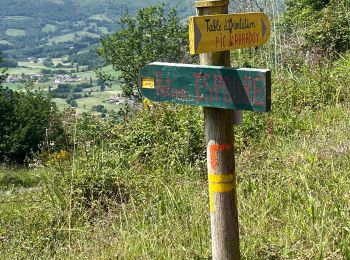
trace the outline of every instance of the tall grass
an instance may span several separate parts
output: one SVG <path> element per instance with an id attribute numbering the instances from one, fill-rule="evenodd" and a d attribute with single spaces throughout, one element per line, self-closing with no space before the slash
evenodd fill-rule
<path id="1" fill-rule="evenodd" d="M 74 113 L 67 113 L 65 119 L 65 132 L 68 140 L 66 150 L 50 154 L 44 169 L 25 171 L 29 179 L 35 179 L 35 188 L 23 188 L 16 182 L 2 181 L 12 179 L 13 171 L 1 170 L 1 184 L 0 205 L 0 259 L 27 258 L 70 258 L 109 259 L 113 258 L 178 259 L 195 259 L 210 258 L 210 231 L 202 112 L 200 108 L 154 104 L 117 125 L 88 115 L 77 118 Z M 350 167 L 349 104 L 349 56 L 346 55 L 335 63 L 316 69 L 305 67 L 294 73 L 288 71 L 274 75 L 273 110 L 269 115 L 245 113 L 245 125 L 236 129 L 237 166 L 241 245 L 243 259 L 349 259 Z"/>

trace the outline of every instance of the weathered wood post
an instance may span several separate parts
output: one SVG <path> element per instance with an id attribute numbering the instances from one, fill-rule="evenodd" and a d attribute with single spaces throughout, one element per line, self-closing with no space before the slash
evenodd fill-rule
<path id="1" fill-rule="evenodd" d="M 204 107 L 205 125 L 205 131 L 207 147 L 208 177 L 209 185 L 210 207 L 211 222 L 212 244 L 212 255 L 213 259 L 218 260 L 225 259 L 236 260 L 240 259 L 239 238 L 236 183 L 234 155 L 234 144 L 232 118 L 232 110 Z M 228 0 L 208 0 L 198 1 L 195 2 L 198 16 L 209 15 L 224 14 L 228 14 Z M 201 65 L 220 65 L 230 67 L 230 51 L 224 51 L 220 52 L 216 52 L 200 54 L 200 61 Z"/>

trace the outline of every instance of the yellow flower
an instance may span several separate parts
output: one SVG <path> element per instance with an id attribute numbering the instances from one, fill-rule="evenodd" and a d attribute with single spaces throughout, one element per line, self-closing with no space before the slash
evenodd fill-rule
<path id="1" fill-rule="evenodd" d="M 57 159 L 62 160 L 67 159 L 69 154 L 68 153 L 67 151 L 63 150 L 61 150 L 57 155 Z"/>
<path id="2" fill-rule="evenodd" d="M 146 98 L 144 98 L 143 101 L 143 105 L 144 109 L 149 109 L 153 107 L 153 102 Z"/>

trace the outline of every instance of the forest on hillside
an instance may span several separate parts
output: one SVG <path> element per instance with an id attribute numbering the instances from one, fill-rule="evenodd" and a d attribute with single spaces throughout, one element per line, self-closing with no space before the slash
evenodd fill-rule
<path id="1" fill-rule="evenodd" d="M 146 1 L 114 1 L 100 0 L 96 1 L 72 0 L 64 0 L 60 1 L 48 0 L 31 0 L 27 1 L 21 0 L 2 0 L 2 7 L 0 10 L 0 49 L 5 57 L 17 59 L 27 58 L 32 56 L 39 57 L 50 55 L 58 56 L 65 54 L 70 47 L 74 47 L 78 51 L 85 47 L 98 43 L 99 39 L 103 38 L 119 29 L 118 19 L 127 11 L 134 14 L 139 8 L 158 3 L 164 3 L 167 9 L 172 8 L 176 8 L 180 19 L 183 23 L 187 23 L 187 17 L 196 13 L 192 1 L 187 0 L 165 1 L 150 0 Z M 230 7 L 231 12 L 254 11 L 265 11 L 272 17 L 274 14 L 268 11 L 266 1 L 232 1 Z M 275 1 L 276 10 L 281 11 L 284 5 L 282 0 Z"/>
<path id="2" fill-rule="evenodd" d="M 139 8 L 147 4 L 143 1 L 106 1 L 102 0 L 96 1 L 68 0 L 61 1 L 41 0 L 40 1 L 34 0 L 27 1 L 19 0 L 3 0 L 1 4 L 0 15 L 0 51 L 4 52 L 5 57 L 19 59 L 33 56 L 40 57 L 54 53 L 62 55 L 72 46 L 79 51 L 82 47 L 78 44 L 87 46 L 98 43 L 99 39 L 105 37 L 119 28 L 118 19 L 127 11 L 133 14 Z M 177 6 L 182 18 L 193 14 L 194 9 L 188 7 L 186 1 L 170 1 L 167 6 L 172 7 Z M 153 3 L 150 0 L 148 4 Z"/>

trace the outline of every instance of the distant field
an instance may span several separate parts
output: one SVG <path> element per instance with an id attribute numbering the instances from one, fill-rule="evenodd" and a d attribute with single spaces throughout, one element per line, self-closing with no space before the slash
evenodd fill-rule
<path id="1" fill-rule="evenodd" d="M 25 30 L 15 29 L 7 29 L 5 33 L 6 33 L 7 36 L 16 37 L 21 37 L 26 36 L 26 34 Z"/>
<path id="2" fill-rule="evenodd" d="M 66 82 L 71 85 L 76 85 L 82 83 L 89 83 L 91 77 L 94 87 L 85 89 L 79 94 L 84 94 L 90 91 L 92 92 L 92 96 L 79 99 L 76 100 L 78 104 L 77 112 L 91 112 L 92 107 L 101 104 L 109 111 L 113 110 L 118 111 L 122 105 L 110 104 L 104 101 L 112 97 L 122 93 L 120 86 L 118 82 L 114 82 L 111 88 L 107 87 L 105 91 L 101 92 L 99 90 L 99 86 L 97 86 L 97 77 L 94 70 L 75 73 L 72 73 L 82 79 L 76 82 Z M 43 65 L 42 62 L 34 63 L 25 61 L 18 62 L 19 67 L 15 68 L 10 68 L 8 71 L 10 75 L 15 75 L 40 73 L 42 69 L 47 69 L 56 70 L 58 69 L 49 68 Z M 42 91 L 47 92 L 48 85 L 49 86 L 53 87 L 57 85 L 53 83 L 54 78 L 50 78 L 50 82 L 40 83 L 35 83 L 35 88 Z M 4 86 L 16 91 L 24 90 L 25 83 L 5 83 Z M 115 71 L 111 66 L 106 66 L 101 70 L 112 75 L 113 79 L 116 80 L 120 73 Z M 67 104 L 65 99 L 56 98 L 52 100 L 57 104 L 58 108 L 63 109 L 71 106 Z M 51 59 L 56 66 L 59 63 L 65 64 L 68 56 L 63 56 L 65 57 Z M 71 67 L 69 68 L 65 68 L 66 70 L 75 69 L 75 67 Z M 80 66 L 81 69 L 83 66 Z"/>
<path id="3" fill-rule="evenodd" d="M 104 14 L 95 14 L 97 15 L 93 15 L 88 18 L 89 19 L 98 21 L 102 21 L 104 20 L 110 22 L 111 22 L 113 21 Z"/>
<path id="4" fill-rule="evenodd" d="M 98 27 L 98 29 L 99 29 L 101 33 L 105 34 L 109 34 L 109 31 L 107 27 Z"/>
<path id="5" fill-rule="evenodd" d="M 23 16 L 6 16 L 2 19 L 7 20 L 18 21 L 22 21 L 30 19 L 32 19 L 31 17 Z"/>
<path id="6" fill-rule="evenodd" d="M 15 68 L 10 68 L 8 69 L 8 73 L 11 75 L 18 75 L 23 73 L 26 74 L 31 74 L 40 73 L 41 69 L 40 67 L 19 67 Z"/>
<path id="7" fill-rule="evenodd" d="M 54 64 L 55 65 L 59 64 L 59 63 L 63 64 L 67 62 L 68 56 L 67 54 L 66 56 L 65 56 L 58 58 L 53 58 L 52 61 Z"/>
<path id="8" fill-rule="evenodd" d="M 105 67 L 102 69 L 102 70 L 107 73 L 108 73 L 114 77 L 119 77 L 121 73 L 119 72 L 121 71 L 117 71 L 113 69 L 112 65 L 110 65 Z"/>
<path id="9" fill-rule="evenodd" d="M 23 82 L 17 82 L 15 83 L 3 83 L 3 86 L 8 88 L 14 91 L 24 91 L 25 89 L 25 83 Z M 46 92 L 50 83 L 35 83 L 35 89 L 45 92 Z"/>
<path id="10" fill-rule="evenodd" d="M 78 108 L 86 111 L 86 112 L 90 111 L 91 112 L 92 107 L 98 105 L 98 104 L 103 105 L 108 111 L 115 110 L 113 111 L 117 111 L 120 109 L 121 105 L 117 104 L 112 104 L 105 102 L 104 101 L 112 96 L 119 94 L 121 94 L 121 91 L 115 91 L 111 91 L 97 92 L 93 92 L 93 96 L 91 97 L 84 98 L 78 99 L 76 100 L 78 104 Z"/>
<path id="11" fill-rule="evenodd" d="M 22 61 L 18 62 L 18 67 L 16 68 L 10 68 L 8 69 L 8 73 L 11 75 L 19 75 L 23 73 L 26 74 L 31 74 L 40 73 L 42 69 L 43 69 L 47 68 L 40 62 L 36 63 L 32 63 L 27 61 Z"/>
<path id="12" fill-rule="evenodd" d="M 14 45 L 10 42 L 6 40 L 0 40 L 0 44 L 3 45 L 7 45 L 12 46 Z"/>
<path id="13" fill-rule="evenodd" d="M 84 25 L 87 23 L 84 21 L 77 21 L 75 24 L 79 26 Z"/>
<path id="14" fill-rule="evenodd" d="M 85 48 L 83 48 L 77 53 L 81 53 L 86 52 L 92 49 L 96 49 L 96 48 L 100 47 L 100 43 L 96 43 L 96 44 L 91 45 Z"/>
<path id="15" fill-rule="evenodd" d="M 84 37 L 99 38 L 101 37 L 97 34 L 92 33 L 83 31 L 79 31 L 81 32 L 71 33 L 53 37 L 49 40 L 49 43 L 61 43 L 71 41 L 77 41 L 81 38 Z"/>
<path id="16" fill-rule="evenodd" d="M 18 66 L 21 67 L 25 67 L 33 69 L 39 68 L 40 69 L 46 68 L 46 66 L 44 66 L 41 62 L 35 63 L 29 62 L 25 62 L 21 61 L 23 62 L 18 62 Z"/>
<path id="17" fill-rule="evenodd" d="M 73 73 L 81 78 L 90 79 L 90 75 L 91 76 L 93 80 L 97 80 L 96 73 L 93 71 L 86 71 L 88 72 L 83 72 Z M 110 65 L 103 68 L 102 67 L 102 71 L 107 73 L 111 75 L 112 75 L 113 78 L 116 79 L 120 76 L 120 72 L 114 70 L 111 65 Z"/>
<path id="18" fill-rule="evenodd" d="M 48 24 L 46 24 L 42 29 L 43 32 L 47 33 L 51 32 L 55 32 L 57 29 L 58 28 L 54 25 Z"/>
<path id="19" fill-rule="evenodd" d="M 22 83 L 3 83 L 3 86 L 6 88 L 8 88 L 14 91 L 19 91 L 23 89 L 24 89 L 24 84 Z"/>
<path id="20" fill-rule="evenodd" d="M 70 107 L 70 105 L 68 105 L 66 101 L 63 99 L 57 98 L 52 99 L 53 102 L 55 102 L 58 108 L 63 109 L 66 107 Z"/>
<path id="21" fill-rule="evenodd" d="M 108 111 L 115 110 L 113 111 L 117 111 L 120 109 L 121 105 L 117 104 L 112 104 L 105 102 L 105 100 L 122 93 L 118 85 L 114 85 L 111 90 L 109 88 L 105 91 L 101 92 L 97 91 L 99 87 L 94 87 L 92 91 L 92 96 L 90 97 L 81 98 L 76 100 L 78 105 L 78 112 L 91 112 L 92 107 L 98 105 L 103 105 Z M 71 107 L 67 103 L 65 99 L 56 98 L 52 100 L 57 104 L 58 108 L 63 109 L 67 107 Z M 92 89 L 85 89 L 85 93 L 91 90 Z"/>

